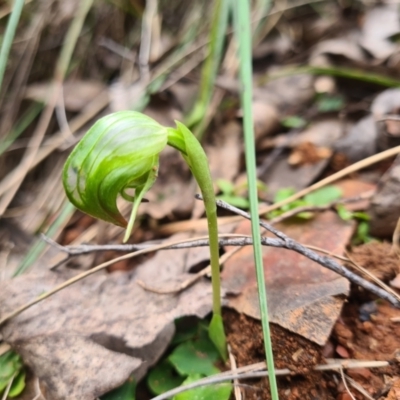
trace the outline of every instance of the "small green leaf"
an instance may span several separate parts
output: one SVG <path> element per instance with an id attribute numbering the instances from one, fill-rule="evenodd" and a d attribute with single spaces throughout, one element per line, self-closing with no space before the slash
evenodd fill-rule
<path id="1" fill-rule="evenodd" d="M 295 193 L 295 189 L 291 188 L 282 188 L 277 191 L 274 197 L 274 203 L 278 203 L 284 200 L 285 200 L 291 196 Z"/>
<path id="2" fill-rule="evenodd" d="M 163 360 L 165 361 L 160 362 L 156 367 L 151 370 L 147 377 L 147 384 L 149 388 L 155 395 L 159 395 L 165 392 L 181 385 L 184 380 L 182 376 L 177 375 L 173 368 L 171 364 L 168 360 Z"/>
<path id="3" fill-rule="evenodd" d="M 354 212 L 353 214 L 354 218 L 355 218 L 362 221 L 370 221 L 371 218 L 370 217 L 366 212 Z"/>
<path id="4" fill-rule="evenodd" d="M 231 195 L 224 195 L 226 194 L 215 197 L 219 200 L 221 200 L 231 205 L 245 210 L 249 208 L 249 203 L 248 199 L 242 197 Z"/>
<path id="5" fill-rule="evenodd" d="M 100 397 L 101 400 L 135 400 L 136 398 L 135 391 L 136 393 L 136 384 L 135 380 L 131 377 L 124 384 Z"/>
<path id="6" fill-rule="evenodd" d="M 168 360 L 175 368 L 180 375 L 185 376 L 196 373 L 199 373 L 207 376 L 220 372 L 214 365 L 215 361 L 218 361 L 219 355 L 215 347 L 207 337 L 202 337 L 197 340 L 182 343 L 174 350 L 168 358 Z"/>
<path id="7" fill-rule="evenodd" d="M 25 381 L 26 375 L 24 371 L 21 371 L 14 379 L 11 386 L 10 390 L 8 394 L 8 397 L 12 398 L 16 397 L 22 393 L 22 392 L 25 388 Z"/>
<path id="8" fill-rule="evenodd" d="M 209 327 L 208 331 L 209 337 L 214 345 L 218 351 L 223 361 L 226 361 L 228 357 L 227 350 L 225 331 L 224 330 L 222 316 L 220 315 L 213 314 Z"/>
<path id="9" fill-rule="evenodd" d="M 308 194 L 304 198 L 305 202 L 310 205 L 317 206 L 324 206 L 329 204 L 334 201 L 339 199 L 342 195 L 342 191 L 338 187 L 334 186 L 327 186 Z"/>
<path id="10" fill-rule="evenodd" d="M 229 383 L 222 383 L 222 384 L 203 386 L 183 392 L 175 396 L 174 396 L 173 400 L 229 400 L 232 389 L 232 385 Z M 204 377 L 200 374 L 193 374 L 188 377 L 183 383 L 183 385 L 192 383 Z"/>
<path id="11" fill-rule="evenodd" d="M 9 351 L 0 356 L 0 392 L 6 388 L 10 379 L 18 373 L 21 369 L 23 364 L 20 357 L 14 351 Z"/>
<path id="12" fill-rule="evenodd" d="M 318 112 L 329 112 L 340 111 L 344 106 L 344 100 L 343 96 L 339 95 L 322 94 L 318 97 L 317 102 Z"/>
<path id="13" fill-rule="evenodd" d="M 353 219 L 354 215 L 353 212 L 347 210 L 343 204 L 338 204 L 336 207 L 336 209 L 340 218 L 345 221 L 347 221 Z"/>
<path id="14" fill-rule="evenodd" d="M 216 182 L 216 183 L 218 187 L 224 195 L 230 195 L 234 193 L 234 185 L 230 181 L 222 179 L 218 179 Z"/>
<path id="15" fill-rule="evenodd" d="M 373 239 L 369 234 L 369 223 L 366 221 L 361 221 L 358 225 L 356 233 L 354 239 L 355 244 L 363 243 L 367 243 L 371 241 Z"/>
<path id="16" fill-rule="evenodd" d="M 296 129 L 297 128 L 304 128 L 302 127 L 306 126 L 307 122 L 305 119 L 299 116 L 289 116 L 281 120 L 281 123 L 284 127 L 292 129 L 292 128 Z"/>

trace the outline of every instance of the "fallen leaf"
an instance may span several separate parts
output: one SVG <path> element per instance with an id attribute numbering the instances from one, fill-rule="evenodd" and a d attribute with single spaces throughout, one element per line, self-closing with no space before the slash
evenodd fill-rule
<path id="1" fill-rule="evenodd" d="M 324 66 L 331 63 L 321 63 L 321 56 L 330 55 L 336 55 L 342 56 L 352 61 L 360 63 L 365 61 L 365 55 L 361 48 L 356 42 L 356 36 L 354 34 L 341 38 L 335 39 L 331 39 L 319 42 L 315 47 L 310 57 L 310 65 L 320 65 Z"/>
<path id="2" fill-rule="evenodd" d="M 205 150 L 208 156 L 211 174 L 214 182 L 220 179 L 226 180 L 232 182 L 239 172 L 240 164 L 240 158 L 242 150 L 242 129 L 239 123 L 235 121 L 231 121 L 218 130 L 218 134 L 215 137 L 213 146 L 207 146 Z"/>
<path id="3" fill-rule="evenodd" d="M 390 40 L 390 37 L 399 33 L 400 29 L 399 12 L 397 4 L 383 4 L 372 8 L 365 14 L 362 29 L 362 34 L 360 40 L 360 45 L 373 55 L 376 59 L 384 59 L 390 56 L 398 49 L 398 45 Z"/>
<path id="4" fill-rule="evenodd" d="M 359 196 L 365 193 L 375 191 L 377 185 L 370 182 L 365 181 L 358 179 L 342 179 L 334 184 L 341 189 L 342 193 L 342 198 L 349 198 Z M 367 209 L 370 203 L 370 199 L 366 199 L 355 202 L 348 203 L 344 205 L 347 210 L 352 211 L 356 211 L 363 210 Z"/>
<path id="5" fill-rule="evenodd" d="M 339 316 L 344 301 L 342 297 L 348 294 L 349 288 L 349 283 L 346 279 L 293 251 L 269 247 L 263 247 L 264 268 L 268 297 L 270 320 L 321 345 L 325 343 L 336 320 Z M 260 319 L 259 305 L 252 247 L 245 247 L 236 253 L 225 265 L 222 274 L 223 285 L 228 294 L 228 305 L 236 310 L 254 318 Z M 317 215 L 312 219 L 302 223 L 294 222 L 280 224 L 276 227 L 286 233 L 289 237 L 302 243 L 319 247 L 336 254 L 342 254 L 352 234 L 355 224 L 342 221 L 334 212 L 325 212 Z M 236 233 L 249 234 L 250 230 L 250 223 L 246 221 L 238 226 Z"/>
<path id="6" fill-rule="evenodd" d="M 272 198 L 279 189 L 290 187 L 299 190 L 310 185 L 321 173 L 326 168 L 330 158 L 326 158 L 320 157 L 319 161 L 314 158 L 314 163 L 307 162 L 294 166 L 290 164 L 286 155 L 283 155 L 276 160 L 260 178 L 265 183 L 268 188 L 268 196 Z M 328 156 L 329 150 L 341 136 L 344 130 L 348 129 L 348 125 L 343 125 L 338 119 L 329 118 L 316 122 L 302 131 L 288 138 L 288 135 L 280 135 L 274 139 L 274 144 L 291 148 L 304 146 L 305 143 L 310 143 L 319 148 L 317 152 L 321 151 L 324 147 L 325 156 Z M 268 146 L 273 144 L 269 142 Z"/>
<path id="7" fill-rule="evenodd" d="M 347 135 L 337 141 L 334 146 L 336 151 L 345 155 L 350 162 L 355 162 L 368 157 L 376 153 L 377 151 L 377 138 L 378 134 L 375 121 L 372 115 L 368 115 L 362 119 L 348 131 Z"/>
<path id="8" fill-rule="evenodd" d="M 146 195 L 146 199 L 150 201 L 139 206 L 139 213 L 144 213 L 148 214 L 155 219 L 161 219 L 176 213 L 180 215 L 189 215 L 193 209 L 194 199 L 197 186 L 196 182 L 192 177 L 187 166 L 182 157 L 175 149 L 168 147 L 162 152 L 160 159 L 160 165 L 158 177 L 155 183 Z"/>
<path id="9" fill-rule="evenodd" d="M 202 318 L 211 311 L 212 303 L 211 286 L 209 280 L 203 279 L 178 295 L 162 295 L 144 290 L 135 282 L 139 279 L 151 285 L 164 285 L 182 275 L 187 277 L 190 267 L 187 263 L 188 250 L 174 250 L 167 255 L 162 251 L 129 273 L 116 272 L 112 274 L 98 273 L 72 285 L 27 310 L 0 328 L 3 339 L 17 351 L 48 391 L 48 398 L 57 399 L 75 398 L 92 400 L 120 385 L 132 374 L 136 381 L 140 380 L 166 349 L 174 333 L 174 320 L 182 316 L 193 315 Z M 4 316 L 13 310 L 63 282 L 72 275 L 70 270 L 52 272 L 43 269 L 39 272 L 26 274 L 11 280 L 2 282 L 0 288 L 0 314 Z"/>
<path id="10" fill-rule="evenodd" d="M 255 139 L 258 140 L 265 136 L 269 136 L 278 128 L 279 124 L 279 115 L 276 107 L 263 101 L 257 101 L 257 100 L 252 103 Z"/>
<path id="11" fill-rule="evenodd" d="M 370 232 L 372 236 L 381 237 L 392 237 L 397 221 L 400 216 L 400 156 L 397 157 L 388 171 L 383 175 L 378 183 L 377 190 L 373 197 L 372 197 L 368 213 L 371 219 L 369 223 L 370 227 Z"/>
<path id="12" fill-rule="evenodd" d="M 76 112 L 80 111 L 90 102 L 102 92 L 106 87 L 104 84 L 98 81 L 68 80 L 63 85 L 63 95 L 64 105 L 66 110 Z M 40 84 L 33 84 L 28 87 L 25 94 L 26 98 L 41 102 L 45 102 L 50 89 L 50 83 L 42 83 Z"/>
<path id="13" fill-rule="evenodd" d="M 267 83 L 267 84 L 254 89 L 254 101 L 260 102 L 259 101 L 268 103 L 276 107 L 280 111 L 285 111 L 289 109 L 294 113 L 312 99 L 315 93 L 313 85 L 314 79 L 313 75 L 302 74 L 275 79 Z"/>

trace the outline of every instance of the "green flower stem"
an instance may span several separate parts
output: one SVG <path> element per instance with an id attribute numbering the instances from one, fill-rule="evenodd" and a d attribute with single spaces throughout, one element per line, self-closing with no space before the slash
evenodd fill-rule
<path id="1" fill-rule="evenodd" d="M 219 248 L 216 203 L 207 157 L 201 145 L 189 129 L 181 123 L 176 122 L 176 129 L 164 127 L 148 116 L 135 111 L 120 111 L 102 118 L 95 123 L 71 153 L 65 164 L 63 172 L 63 181 L 66 193 L 71 202 L 79 209 L 94 217 L 127 228 L 124 241 L 127 241 L 131 233 L 138 208 L 146 192 L 151 188 L 157 177 L 160 152 L 169 144 L 180 152 L 190 168 L 202 192 L 207 215 L 210 244 L 210 256 L 212 272 L 213 304 L 213 315 L 208 334 L 223 358 L 227 358 L 226 340 L 222 322 L 219 261 Z M 128 223 L 117 208 L 117 199 L 119 195 L 133 203 L 132 212 Z M 134 189 L 135 193 L 133 197 L 126 192 L 129 189 Z"/>
<path id="2" fill-rule="evenodd" d="M 210 258 L 212 281 L 213 303 L 213 315 L 209 330 L 210 337 L 216 346 L 225 361 L 227 357 L 226 339 L 222 321 L 221 302 L 219 252 L 218 229 L 216 201 L 207 157 L 200 143 L 187 127 L 177 121 L 177 129 L 168 128 L 168 144 L 180 151 L 188 164 L 200 188 L 203 197 L 208 224 L 208 228 L 210 247 Z"/>

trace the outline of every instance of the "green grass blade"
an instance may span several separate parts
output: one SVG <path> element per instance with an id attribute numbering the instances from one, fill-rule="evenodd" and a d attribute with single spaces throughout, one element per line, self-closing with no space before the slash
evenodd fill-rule
<path id="1" fill-rule="evenodd" d="M 241 100 L 243 111 L 243 121 L 245 141 L 245 154 L 249 191 L 250 208 L 254 255 L 258 287 L 260 306 L 261 318 L 266 356 L 266 360 L 269 373 L 269 377 L 271 396 L 273 400 L 278 400 L 278 394 L 272 349 L 265 282 L 260 235 L 258 208 L 257 184 L 255 154 L 255 143 L 253 126 L 252 103 L 252 54 L 250 20 L 250 1 L 238 0 L 234 2 L 234 28 L 239 46 L 240 70 L 240 78 L 242 89 L 241 96 Z"/>
<path id="2" fill-rule="evenodd" d="M 14 272 L 13 276 L 17 276 L 23 273 L 38 259 L 47 245 L 42 239 L 38 239 L 31 247 L 19 266 L 15 272 Z M 61 210 L 59 215 L 49 228 L 46 233 L 47 237 L 53 238 L 71 217 L 75 211 L 75 207 L 68 201 L 66 200 Z"/>
<path id="3" fill-rule="evenodd" d="M 0 52 L 0 89 L 1 89 L 5 71 L 8 59 L 9 54 L 15 34 L 19 20 L 21 15 L 24 4 L 24 0 L 16 0 L 13 7 L 7 26 L 3 41 Z"/>
<path id="4" fill-rule="evenodd" d="M 16 125 L 2 142 L 0 142 L 0 156 L 12 145 L 17 138 L 18 138 L 40 113 L 44 106 L 43 103 L 33 103 L 21 117 Z"/>
<path id="5" fill-rule="evenodd" d="M 230 0 L 215 0 L 214 5 L 209 44 L 208 55 L 203 65 L 199 96 L 194 105 L 191 112 L 186 118 L 185 123 L 194 133 L 196 137 L 200 137 L 204 129 L 205 114 L 209 105 L 213 92 L 214 85 L 222 55 L 222 51 L 228 22 L 229 8 Z"/>
<path id="6" fill-rule="evenodd" d="M 356 80 L 368 83 L 379 85 L 386 87 L 396 87 L 400 86 L 400 80 L 395 78 L 388 77 L 380 74 L 364 71 L 360 69 L 334 66 L 324 67 L 308 66 L 290 67 L 283 68 L 278 72 L 269 74 L 264 80 L 264 78 L 258 83 L 266 83 L 270 80 L 278 79 L 279 78 L 301 74 L 324 75 Z"/>

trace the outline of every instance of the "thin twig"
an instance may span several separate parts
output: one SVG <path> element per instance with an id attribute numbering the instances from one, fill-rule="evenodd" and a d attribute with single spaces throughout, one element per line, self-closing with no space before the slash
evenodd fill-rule
<path id="1" fill-rule="evenodd" d="M 395 254 L 398 256 L 400 256 L 400 218 L 399 218 L 396 224 L 396 225 L 392 238 L 392 247 L 390 253 Z"/>
<path id="2" fill-rule="evenodd" d="M 357 269 L 363 273 L 367 276 L 378 285 L 385 290 L 390 293 L 400 301 L 400 296 L 397 292 L 387 285 L 381 280 L 378 278 L 372 273 L 360 265 L 346 252 L 346 254 L 348 258 L 350 263 Z"/>
<path id="3" fill-rule="evenodd" d="M 345 377 L 348 383 L 355 389 L 363 395 L 364 395 L 366 399 L 371 400 L 375 400 L 360 384 L 353 379 L 351 378 L 347 375 L 345 375 Z"/>
<path id="4" fill-rule="evenodd" d="M 400 308 L 400 302 L 396 297 L 384 290 L 354 273 L 331 258 L 320 255 L 310 249 L 312 246 L 307 247 L 295 241 L 263 221 L 259 222 L 262 227 L 276 235 L 279 239 L 264 237 L 260 238 L 262 245 L 293 250 L 316 262 L 322 266 L 331 270 L 346 278 L 355 284 L 362 287 L 381 298 L 386 300 L 396 307 Z M 121 245 L 83 246 L 79 246 L 77 250 L 66 248 L 61 250 L 73 255 L 82 254 L 86 254 L 93 251 L 103 251 L 107 250 L 128 251 L 136 250 L 136 252 L 115 259 L 108 262 L 107 266 L 122 259 L 133 257 L 133 254 L 150 251 L 158 247 L 146 244 L 140 245 Z M 202 239 L 198 238 L 181 241 L 177 243 L 167 243 L 160 245 L 162 249 L 179 249 L 205 246 L 209 245 L 208 239 Z M 228 234 L 226 235 L 221 235 L 219 242 L 220 246 L 243 246 L 252 245 L 252 239 L 246 236 Z M 217 204 L 221 207 L 225 208 L 246 218 L 251 219 L 249 214 L 218 199 Z M 233 239 L 222 239 L 222 237 L 229 237 Z M 317 250 L 324 252 L 321 248 Z M 201 199 L 201 195 L 196 197 Z M 334 256 L 340 259 L 340 256 Z"/>
<path id="5" fill-rule="evenodd" d="M 400 308 L 400 302 L 397 297 L 360 277 L 330 258 L 319 255 L 303 245 L 295 241 L 267 223 L 260 221 L 260 226 L 272 233 L 276 236 L 284 241 L 284 248 L 293 250 L 303 255 L 325 267 L 328 268 L 358 285 L 388 301 L 396 307 Z M 221 200 L 217 200 L 217 205 L 245 218 L 251 220 L 251 216 L 244 211 L 230 205 Z M 196 198 L 201 199 L 201 196 L 196 195 Z M 266 238 L 262 237 L 261 239 L 262 243 Z"/>
<path id="6" fill-rule="evenodd" d="M 360 170 L 391 157 L 400 154 L 400 145 L 387 150 L 364 159 L 349 166 L 308 187 L 281 201 L 273 204 L 260 207 L 258 213 L 261 215 L 266 214 L 303 197 L 308 194 L 339 180 L 340 179 L 352 173 Z M 161 233 L 166 234 L 182 230 L 183 226 L 186 225 L 186 221 L 184 222 L 177 222 L 164 225 L 160 229 Z M 226 224 L 236 222 L 240 220 L 237 216 L 232 216 L 228 217 L 223 217 L 219 219 L 219 224 Z M 207 224 L 204 219 L 196 221 L 198 225 L 201 223 Z M 189 227 L 185 226 L 186 230 Z"/>
<path id="7" fill-rule="evenodd" d="M 16 375 L 16 373 L 14 373 L 10 379 L 6 387 L 2 397 L 2 400 L 6 400 L 10 391 L 11 387 L 12 384 Z"/>
<path id="8" fill-rule="evenodd" d="M 150 79 L 150 74 L 149 61 L 151 49 L 152 39 L 152 29 L 153 21 L 156 15 L 157 11 L 157 0 L 147 0 L 142 22 L 141 43 L 139 51 L 139 60 L 140 78 L 143 84 L 147 85 Z"/>
<path id="9" fill-rule="evenodd" d="M 166 248 L 172 245 L 192 241 L 203 240 L 209 236 L 169 242 L 131 253 L 129 253 L 103 263 L 89 270 L 77 275 L 57 286 L 53 289 L 42 294 L 33 300 L 23 305 L 0 319 L 0 326 L 4 324 L 7 321 L 13 318 L 29 308 L 47 298 L 73 284 L 117 262 L 149 253 Z M 240 236 L 242 235 L 229 234 L 224 235 L 230 237 Z M 245 238 L 250 239 L 250 237 L 242 237 Z"/>
<path id="10" fill-rule="evenodd" d="M 232 373 L 237 373 L 237 366 L 235 358 L 231 350 L 231 346 L 228 344 L 229 359 Z M 238 379 L 234 379 L 233 381 L 234 387 L 234 392 L 235 400 L 242 400 L 242 396 L 240 388 Z"/>
<path id="11" fill-rule="evenodd" d="M 344 368 L 340 368 L 340 372 L 343 383 L 347 392 L 351 398 L 352 400 L 356 400 L 354 396 L 351 392 L 347 384 L 345 375 L 343 369 Z"/>
<path id="12" fill-rule="evenodd" d="M 153 398 L 151 400 L 165 400 L 178 394 L 198 387 L 220 383 L 237 379 L 247 379 L 264 377 L 268 376 L 268 371 L 265 370 L 265 362 L 254 364 L 254 370 L 253 366 L 249 366 L 238 368 L 236 373 L 234 374 L 230 371 L 204 378 L 190 384 L 178 387 Z M 337 362 L 332 362 L 328 364 L 318 365 L 313 368 L 314 371 L 322 371 L 346 369 L 359 368 L 374 368 L 385 367 L 389 365 L 389 363 L 385 361 L 368 361 L 347 360 L 343 361 Z M 293 371 L 286 369 L 275 370 L 276 376 L 294 375 Z"/>

